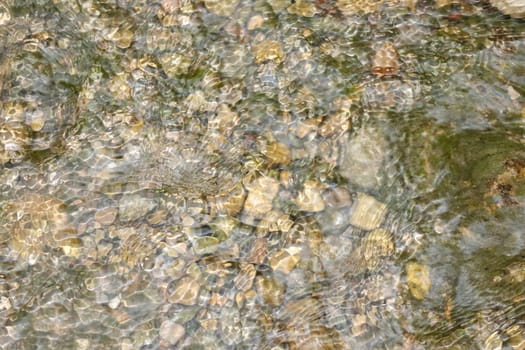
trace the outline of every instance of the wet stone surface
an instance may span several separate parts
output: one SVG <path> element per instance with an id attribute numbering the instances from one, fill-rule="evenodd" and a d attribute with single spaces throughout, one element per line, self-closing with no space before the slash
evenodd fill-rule
<path id="1" fill-rule="evenodd" d="M 124 1 L 0 0 L 0 319 L 0 349 L 523 349 L 525 342 L 523 321 L 524 287 L 525 127 L 525 30 L 523 1 L 286 0 L 130 0 Z"/>

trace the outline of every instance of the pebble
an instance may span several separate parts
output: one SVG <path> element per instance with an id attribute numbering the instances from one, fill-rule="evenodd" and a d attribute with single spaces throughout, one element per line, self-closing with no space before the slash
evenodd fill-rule
<path id="1" fill-rule="evenodd" d="M 276 142 L 272 142 L 266 146 L 266 150 L 265 154 L 270 165 L 288 165 L 292 159 L 290 150 L 288 146 L 282 143 Z"/>
<path id="2" fill-rule="evenodd" d="M 197 301 L 199 294 L 200 288 L 200 284 L 194 279 L 190 275 L 182 278 L 178 281 L 177 285 L 173 293 L 168 296 L 168 302 L 172 304 L 195 305 Z"/>
<path id="3" fill-rule="evenodd" d="M 266 258 L 267 254 L 267 239 L 263 237 L 260 237 L 256 238 L 252 247 L 252 248 L 248 254 L 247 261 L 254 264 L 262 264 Z"/>
<path id="4" fill-rule="evenodd" d="M 265 40 L 253 46 L 252 50 L 255 57 L 256 64 L 260 64 L 269 61 L 273 61 L 279 64 L 285 58 L 285 54 L 281 44 L 274 40 Z"/>
<path id="5" fill-rule="evenodd" d="M 372 73 L 379 77 L 395 75 L 399 72 L 399 64 L 398 55 L 396 50 L 394 46 L 391 42 L 384 42 L 381 46 L 377 51 L 372 59 L 371 66 Z"/>
<path id="6" fill-rule="evenodd" d="M 253 286 L 254 279 L 256 275 L 256 271 L 255 267 L 251 264 L 245 264 L 241 269 L 238 275 L 235 277 L 234 282 L 235 286 L 239 291 L 246 292 Z"/>
<path id="7" fill-rule="evenodd" d="M 331 188 L 323 191 L 322 196 L 327 206 L 337 209 L 343 208 L 345 207 L 349 207 L 352 203 L 350 192 L 346 189 L 342 187 L 337 187 L 335 188 Z"/>
<path id="8" fill-rule="evenodd" d="M 178 324 L 169 320 L 166 320 L 161 324 L 159 332 L 159 336 L 170 344 L 173 345 L 177 344 L 185 335 L 185 328 Z"/>
<path id="9" fill-rule="evenodd" d="M 505 14 L 515 18 L 525 18 L 525 1 L 521 0 L 489 0 L 490 4 Z"/>
<path id="10" fill-rule="evenodd" d="M 1 2 L 0 3 L 0 25 L 6 25 L 11 19 L 11 14 L 7 5 L 6 5 Z"/>
<path id="11" fill-rule="evenodd" d="M 378 257 L 384 257 L 392 255 L 394 251 L 394 242 L 393 235 L 389 232 L 383 229 L 376 229 L 369 233 L 364 239 L 362 246 L 364 258 L 368 260 Z"/>
<path id="12" fill-rule="evenodd" d="M 300 260 L 299 254 L 294 254 L 295 252 L 290 253 L 288 250 L 283 249 L 279 251 L 272 255 L 269 259 L 269 263 L 271 267 L 274 271 L 280 271 L 286 274 L 288 274 L 293 270 Z"/>
<path id="13" fill-rule="evenodd" d="M 239 0 L 205 0 L 204 3 L 205 7 L 212 13 L 221 16 L 228 16 L 232 15 L 236 8 Z"/>
<path id="14" fill-rule="evenodd" d="M 12 305 L 8 297 L 3 296 L 1 297 L 0 298 L 0 311 L 5 310 L 10 310 L 12 307 Z"/>
<path id="15" fill-rule="evenodd" d="M 222 336 L 222 341 L 229 346 L 233 346 L 241 341 L 242 333 L 241 316 L 238 309 L 233 307 L 224 307 L 221 311 L 219 325 L 220 332 Z"/>
<path id="16" fill-rule="evenodd" d="M 318 130 L 318 134 L 323 137 L 329 137 L 333 135 L 339 135 L 346 132 L 350 129 L 351 125 L 351 121 L 349 112 L 340 111 L 330 115 L 325 119 L 321 125 Z"/>
<path id="17" fill-rule="evenodd" d="M 431 283 L 429 270 L 428 266 L 413 262 L 411 262 L 406 265 L 407 280 L 407 284 L 411 294 L 414 298 L 419 300 L 423 300 L 431 287 Z"/>
<path id="18" fill-rule="evenodd" d="M 252 182 L 246 185 L 249 192 L 244 205 L 244 211 L 248 214 L 252 215 L 256 217 L 261 217 L 268 212 L 272 210 L 274 197 L 275 198 L 279 190 L 279 182 L 272 178 L 263 176 L 256 179 Z"/>
<path id="19" fill-rule="evenodd" d="M 377 131 L 373 129 L 360 129 L 358 132 L 352 135 L 350 140 L 342 150 L 339 161 L 340 171 L 341 175 L 353 183 L 364 188 L 374 188 L 378 186 L 380 182 L 380 173 L 385 156 L 387 147 L 387 143 L 383 136 Z"/>
<path id="20" fill-rule="evenodd" d="M 484 344 L 484 350 L 501 350 L 503 346 L 503 343 L 501 339 L 498 331 L 494 332 L 490 335 L 490 336 L 485 339 Z"/>
<path id="21" fill-rule="evenodd" d="M 294 132 L 297 137 L 301 139 L 305 137 L 309 134 L 317 129 L 321 120 L 320 118 L 312 118 L 304 120 L 298 121 L 296 126 L 295 127 Z"/>
<path id="22" fill-rule="evenodd" d="M 265 277 L 259 276 L 256 280 L 256 287 L 265 304 L 272 306 L 276 306 L 281 305 L 284 294 L 285 288 L 283 284 L 279 282 L 273 277 Z"/>
<path id="23" fill-rule="evenodd" d="M 289 13 L 304 17 L 313 17 L 318 12 L 314 3 L 302 0 L 298 0 L 290 6 L 287 9 Z"/>
<path id="24" fill-rule="evenodd" d="M 354 336 L 358 336 L 364 333 L 366 329 L 366 322 L 367 318 L 366 315 L 360 314 L 358 314 L 352 317 L 352 333 Z"/>
<path id="25" fill-rule="evenodd" d="M 137 194 L 129 194 L 122 197 L 119 202 L 119 217 L 121 222 L 133 221 L 139 219 L 143 217 L 149 212 L 155 208 L 157 204 L 155 200 L 150 198 L 145 198 Z"/>
<path id="26" fill-rule="evenodd" d="M 248 22 L 247 25 L 247 29 L 249 30 L 253 30 L 259 28 L 263 25 L 265 21 L 263 17 L 259 15 L 254 15 L 256 16 L 251 17 Z"/>
<path id="27" fill-rule="evenodd" d="M 298 195 L 295 201 L 296 204 L 301 211 L 315 212 L 319 212 L 325 210 L 325 203 L 322 197 L 321 192 L 322 187 L 320 183 L 316 181 L 305 181 L 303 190 Z"/>
<path id="28" fill-rule="evenodd" d="M 211 254 L 217 251 L 220 241 L 215 237 L 209 236 L 206 236 L 202 237 L 198 237 L 195 241 L 193 247 L 193 249 L 196 255 L 200 255 Z"/>
<path id="29" fill-rule="evenodd" d="M 110 225 L 115 221 L 118 211 L 118 209 L 114 207 L 107 207 L 109 208 L 105 208 L 98 210 L 95 214 L 95 218 L 96 222 L 102 225 Z"/>
<path id="30" fill-rule="evenodd" d="M 350 218 L 350 224 L 358 228 L 365 230 L 372 230 L 378 228 L 383 222 L 388 209 L 385 204 L 377 200 L 372 196 L 362 193 L 358 193 L 356 200 L 352 207 Z"/>
<path id="31" fill-rule="evenodd" d="M 67 238 L 69 239 L 60 240 L 59 243 L 60 248 L 63 250 L 64 255 L 77 258 L 81 256 L 83 251 L 82 246 L 82 241 L 78 238 Z"/>
<path id="32" fill-rule="evenodd" d="M 147 221 L 149 224 L 154 226 L 162 223 L 166 220 L 168 215 L 168 211 L 164 209 L 158 209 L 152 213 L 147 217 Z"/>

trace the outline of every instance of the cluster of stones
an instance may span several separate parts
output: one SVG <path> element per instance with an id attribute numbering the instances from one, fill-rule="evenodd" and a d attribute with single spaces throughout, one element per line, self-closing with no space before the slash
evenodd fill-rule
<path id="1" fill-rule="evenodd" d="M 96 1 L 77 2 L 54 0 L 55 7 L 64 13 L 81 14 L 79 26 L 102 58 L 123 56 L 121 61 L 93 66 L 74 92 L 68 91 L 42 114 L 38 99 L 2 101 L 0 120 L 0 163 L 8 179 L 24 178 L 17 168 L 41 150 L 60 155 L 61 159 L 38 165 L 43 180 L 20 192 L 13 187 L 4 209 L 8 213 L 2 220 L 1 242 L 6 242 L 8 259 L 36 267 L 49 261 L 57 268 L 82 266 L 80 289 L 87 297 L 63 308 L 46 305 L 31 321 L 32 328 L 62 336 L 76 324 L 64 315 L 74 309 L 75 318 L 96 330 L 99 322 L 124 350 L 160 343 L 161 348 L 201 346 L 208 348 L 244 346 L 308 349 L 346 348 L 382 325 L 382 315 L 393 310 L 398 290 L 406 289 L 415 302 L 424 301 L 432 288 L 430 268 L 422 262 L 409 261 L 400 274 L 393 267 L 400 239 L 389 225 L 389 206 L 377 193 L 383 184 L 388 143 L 382 129 L 372 126 L 352 127 L 361 117 L 354 112 L 409 108 L 418 96 L 417 86 L 405 80 L 403 65 L 395 42 L 380 40 L 374 43 L 367 73 L 373 80 L 361 83 L 358 96 L 346 96 L 330 102 L 331 112 L 319 113 L 319 87 L 292 81 L 291 75 L 315 76 L 318 63 L 310 41 L 316 34 L 309 28 L 290 39 L 274 33 L 270 11 L 309 19 L 321 15 L 323 8 L 311 1 L 268 1 L 272 10 L 239 10 L 240 0 L 205 0 L 199 3 L 185 0 L 163 0 L 142 8 L 140 1 L 125 1 L 113 9 L 119 16 L 113 16 Z M 38 25 L 17 47 L 23 57 L 52 52 L 57 61 L 47 68 L 66 67 L 68 78 L 77 78 L 76 68 L 59 49 L 71 49 L 67 36 L 39 31 Z M 369 14 L 396 6 L 413 9 L 414 1 L 337 1 L 334 8 L 347 17 Z M 0 92 L 19 89 L 15 71 L 18 55 L 0 56 Z M 225 40 L 205 46 L 196 33 L 202 19 L 212 27 L 219 25 Z M 15 314 L 24 304 L 13 287 L 9 298 L 0 294 L 0 311 Z M 257 101 L 244 102 L 245 90 L 281 102 L 283 111 L 275 111 Z M 496 181 L 505 184 L 523 176 L 523 169 L 511 166 Z M 523 282 L 520 265 L 511 265 L 502 281 Z M 14 22 L 8 6 L 0 0 L 0 27 Z M 46 312 L 70 324 L 44 325 Z M 79 349 L 93 348 L 92 340 L 85 338 L 74 340 Z M 25 334 L 15 325 L 8 325 L 7 331 L 13 339 Z M 519 327 L 508 330 L 517 344 L 523 331 Z M 330 55 L 336 51 L 327 44 L 319 50 Z M 79 121 L 79 131 L 69 130 Z M 66 142 L 65 150 L 54 148 Z M 513 199 L 514 192 L 502 193 Z"/>

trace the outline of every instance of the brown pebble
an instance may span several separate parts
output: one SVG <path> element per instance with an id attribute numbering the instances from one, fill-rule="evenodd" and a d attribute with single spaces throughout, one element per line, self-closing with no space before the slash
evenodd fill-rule
<path id="1" fill-rule="evenodd" d="M 118 209 L 114 207 L 109 207 L 97 211 L 95 214 L 95 219 L 99 224 L 104 225 L 110 225 L 115 221 L 118 211 Z"/>

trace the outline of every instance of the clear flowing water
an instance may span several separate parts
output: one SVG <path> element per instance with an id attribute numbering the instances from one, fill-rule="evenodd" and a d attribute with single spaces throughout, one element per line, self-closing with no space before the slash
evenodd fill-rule
<path id="1" fill-rule="evenodd" d="M 485 1 L 209 0 L 124 0 L 118 1 L 0 0 L 0 348 L 7 349 L 525 349 L 525 23 L 519 9 L 497 9 Z"/>

